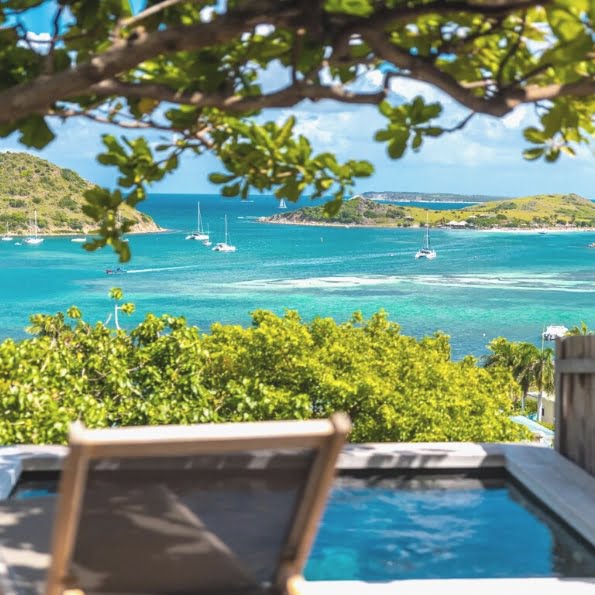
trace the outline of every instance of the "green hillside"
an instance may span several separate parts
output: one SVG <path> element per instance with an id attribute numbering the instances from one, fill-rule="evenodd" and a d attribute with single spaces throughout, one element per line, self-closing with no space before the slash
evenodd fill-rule
<path id="1" fill-rule="evenodd" d="M 314 224 L 339 224 L 346 225 L 410 227 L 424 224 L 427 217 L 431 226 L 442 226 L 452 222 L 466 222 L 470 227 L 483 228 L 493 228 L 498 227 L 513 228 L 574 227 L 595 227 L 595 203 L 574 194 L 558 195 L 537 195 L 528 197 L 490 202 L 454 210 L 438 210 L 409 207 L 377 202 L 359 196 L 345 202 L 338 214 L 332 217 L 327 216 L 322 206 L 314 207 L 306 207 L 293 212 L 275 215 L 265 220 L 273 223 Z"/>
<path id="2" fill-rule="evenodd" d="M 47 161 L 26 153 L 12 152 L 0 152 L 0 233 L 4 232 L 8 224 L 11 233 L 23 234 L 29 232 L 29 220 L 37 210 L 38 228 L 40 234 L 89 233 L 98 226 L 82 212 L 82 205 L 86 203 L 82 193 L 94 186 L 72 170 L 61 168 Z M 123 218 L 136 221 L 132 231 L 141 232 L 155 231 L 161 228 L 149 216 L 124 205 L 122 212 Z"/>

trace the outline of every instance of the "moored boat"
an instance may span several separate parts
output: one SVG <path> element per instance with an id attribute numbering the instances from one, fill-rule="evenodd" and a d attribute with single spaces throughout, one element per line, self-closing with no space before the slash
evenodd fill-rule
<path id="1" fill-rule="evenodd" d="M 425 229 L 424 243 L 421 249 L 416 252 L 415 257 L 416 259 L 423 258 L 428 259 L 432 259 L 436 258 L 437 254 L 435 250 L 431 248 L 430 238 L 429 231 L 429 216 L 427 213 L 427 219 Z"/>
<path id="2" fill-rule="evenodd" d="M 227 217 L 225 214 L 225 238 L 224 242 L 217 243 L 212 249 L 213 251 L 222 252 L 235 252 L 237 248 L 229 243 L 229 237 L 227 223 Z"/>
<path id="3" fill-rule="evenodd" d="M 203 226 L 200 208 L 200 204 L 201 203 L 197 202 L 197 231 L 193 232 L 185 237 L 186 240 L 195 240 L 205 242 L 209 241 L 209 234 L 204 232 Z"/>
<path id="4" fill-rule="evenodd" d="M 41 244 L 45 239 L 38 237 L 37 213 L 35 209 L 34 216 L 34 222 L 33 227 L 30 221 L 30 235 L 23 240 L 24 243 L 30 245 L 37 245 Z"/>

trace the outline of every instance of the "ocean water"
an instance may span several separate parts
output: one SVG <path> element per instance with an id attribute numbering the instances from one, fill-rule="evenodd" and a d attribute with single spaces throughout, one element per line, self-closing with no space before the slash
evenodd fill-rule
<path id="1" fill-rule="evenodd" d="M 413 258 L 422 241 L 422 230 L 297 226 L 261 224 L 255 219 L 281 211 L 273 197 L 256 197 L 247 202 L 223 199 L 214 195 L 154 195 L 142 207 L 171 232 L 129 236 L 133 257 L 124 276 L 106 275 L 105 270 L 118 264 L 110 249 L 90 254 L 67 238 L 49 238 L 38 247 L 0 242 L 0 337 L 23 337 L 30 313 L 64 311 L 74 303 L 82 309 L 87 320 L 106 319 L 111 309 L 108 290 L 115 285 L 124 289 L 126 300 L 136 303 L 137 313 L 125 319 L 124 325 L 133 326 L 149 312 L 182 315 L 205 331 L 215 322 L 250 324 L 250 312 L 261 307 L 282 314 L 285 308 L 298 310 L 305 319 L 323 315 L 346 321 L 356 309 L 368 316 L 383 307 L 406 333 L 419 336 L 441 330 L 452 336 L 453 356 L 484 353 L 486 343 L 495 336 L 538 342 L 543 326 L 556 323 L 571 326 L 583 320 L 592 325 L 595 321 L 595 251 L 585 246 L 595 240 L 593 232 L 535 234 L 447 230 L 432 230 L 432 242 L 439 255 L 434 261 L 418 261 Z M 199 242 L 185 241 L 183 236 L 195 227 L 197 199 L 214 242 L 223 241 L 223 216 L 228 215 L 231 242 L 237 246 L 237 253 L 216 253 Z"/>

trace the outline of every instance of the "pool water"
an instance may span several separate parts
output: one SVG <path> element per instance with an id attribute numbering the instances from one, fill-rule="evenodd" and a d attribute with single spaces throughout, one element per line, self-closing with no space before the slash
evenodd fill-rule
<path id="1" fill-rule="evenodd" d="M 595 576 L 595 554 L 590 547 L 511 483 L 462 482 L 467 487 L 452 487 L 453 483 L 431 487 L 408 489 L 401 481 L 396 489 L 390 480 L 370 486 L 368 481 L 341 480 L 333 491 L 305 572 L 307 580 L 340 580 L 385 581 L 404 579 L 587 576 Z"/>
<path id="2" fill-rule="evenodd" d="M 505 475 L 471 477 L 465 472 L 455 476 L 417 473 L 413 476 L 389 474 L 339 477 L 336 481 L 304 574 L 307 580 L 352 580 L 382 582 L 401 579 L 531 577 L 595 577 L 595 550 Z M 24 473 L 10 498 L 19 499 L 56 495 L 58 474 Z"/>

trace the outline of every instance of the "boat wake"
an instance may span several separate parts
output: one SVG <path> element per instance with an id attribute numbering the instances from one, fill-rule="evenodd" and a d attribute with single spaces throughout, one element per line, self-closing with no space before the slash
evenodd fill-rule
<path id="1" fill-rule="evenodd" d="M 149 273 L 167 271 L 181 270 L 190 269 L 200 268 L 202 265 L 187 265 L 183 266 L 162 267 L 154 268 L 136 269 L 130 270 L 126 270 L 126 274 L 130 274 Z"/>

